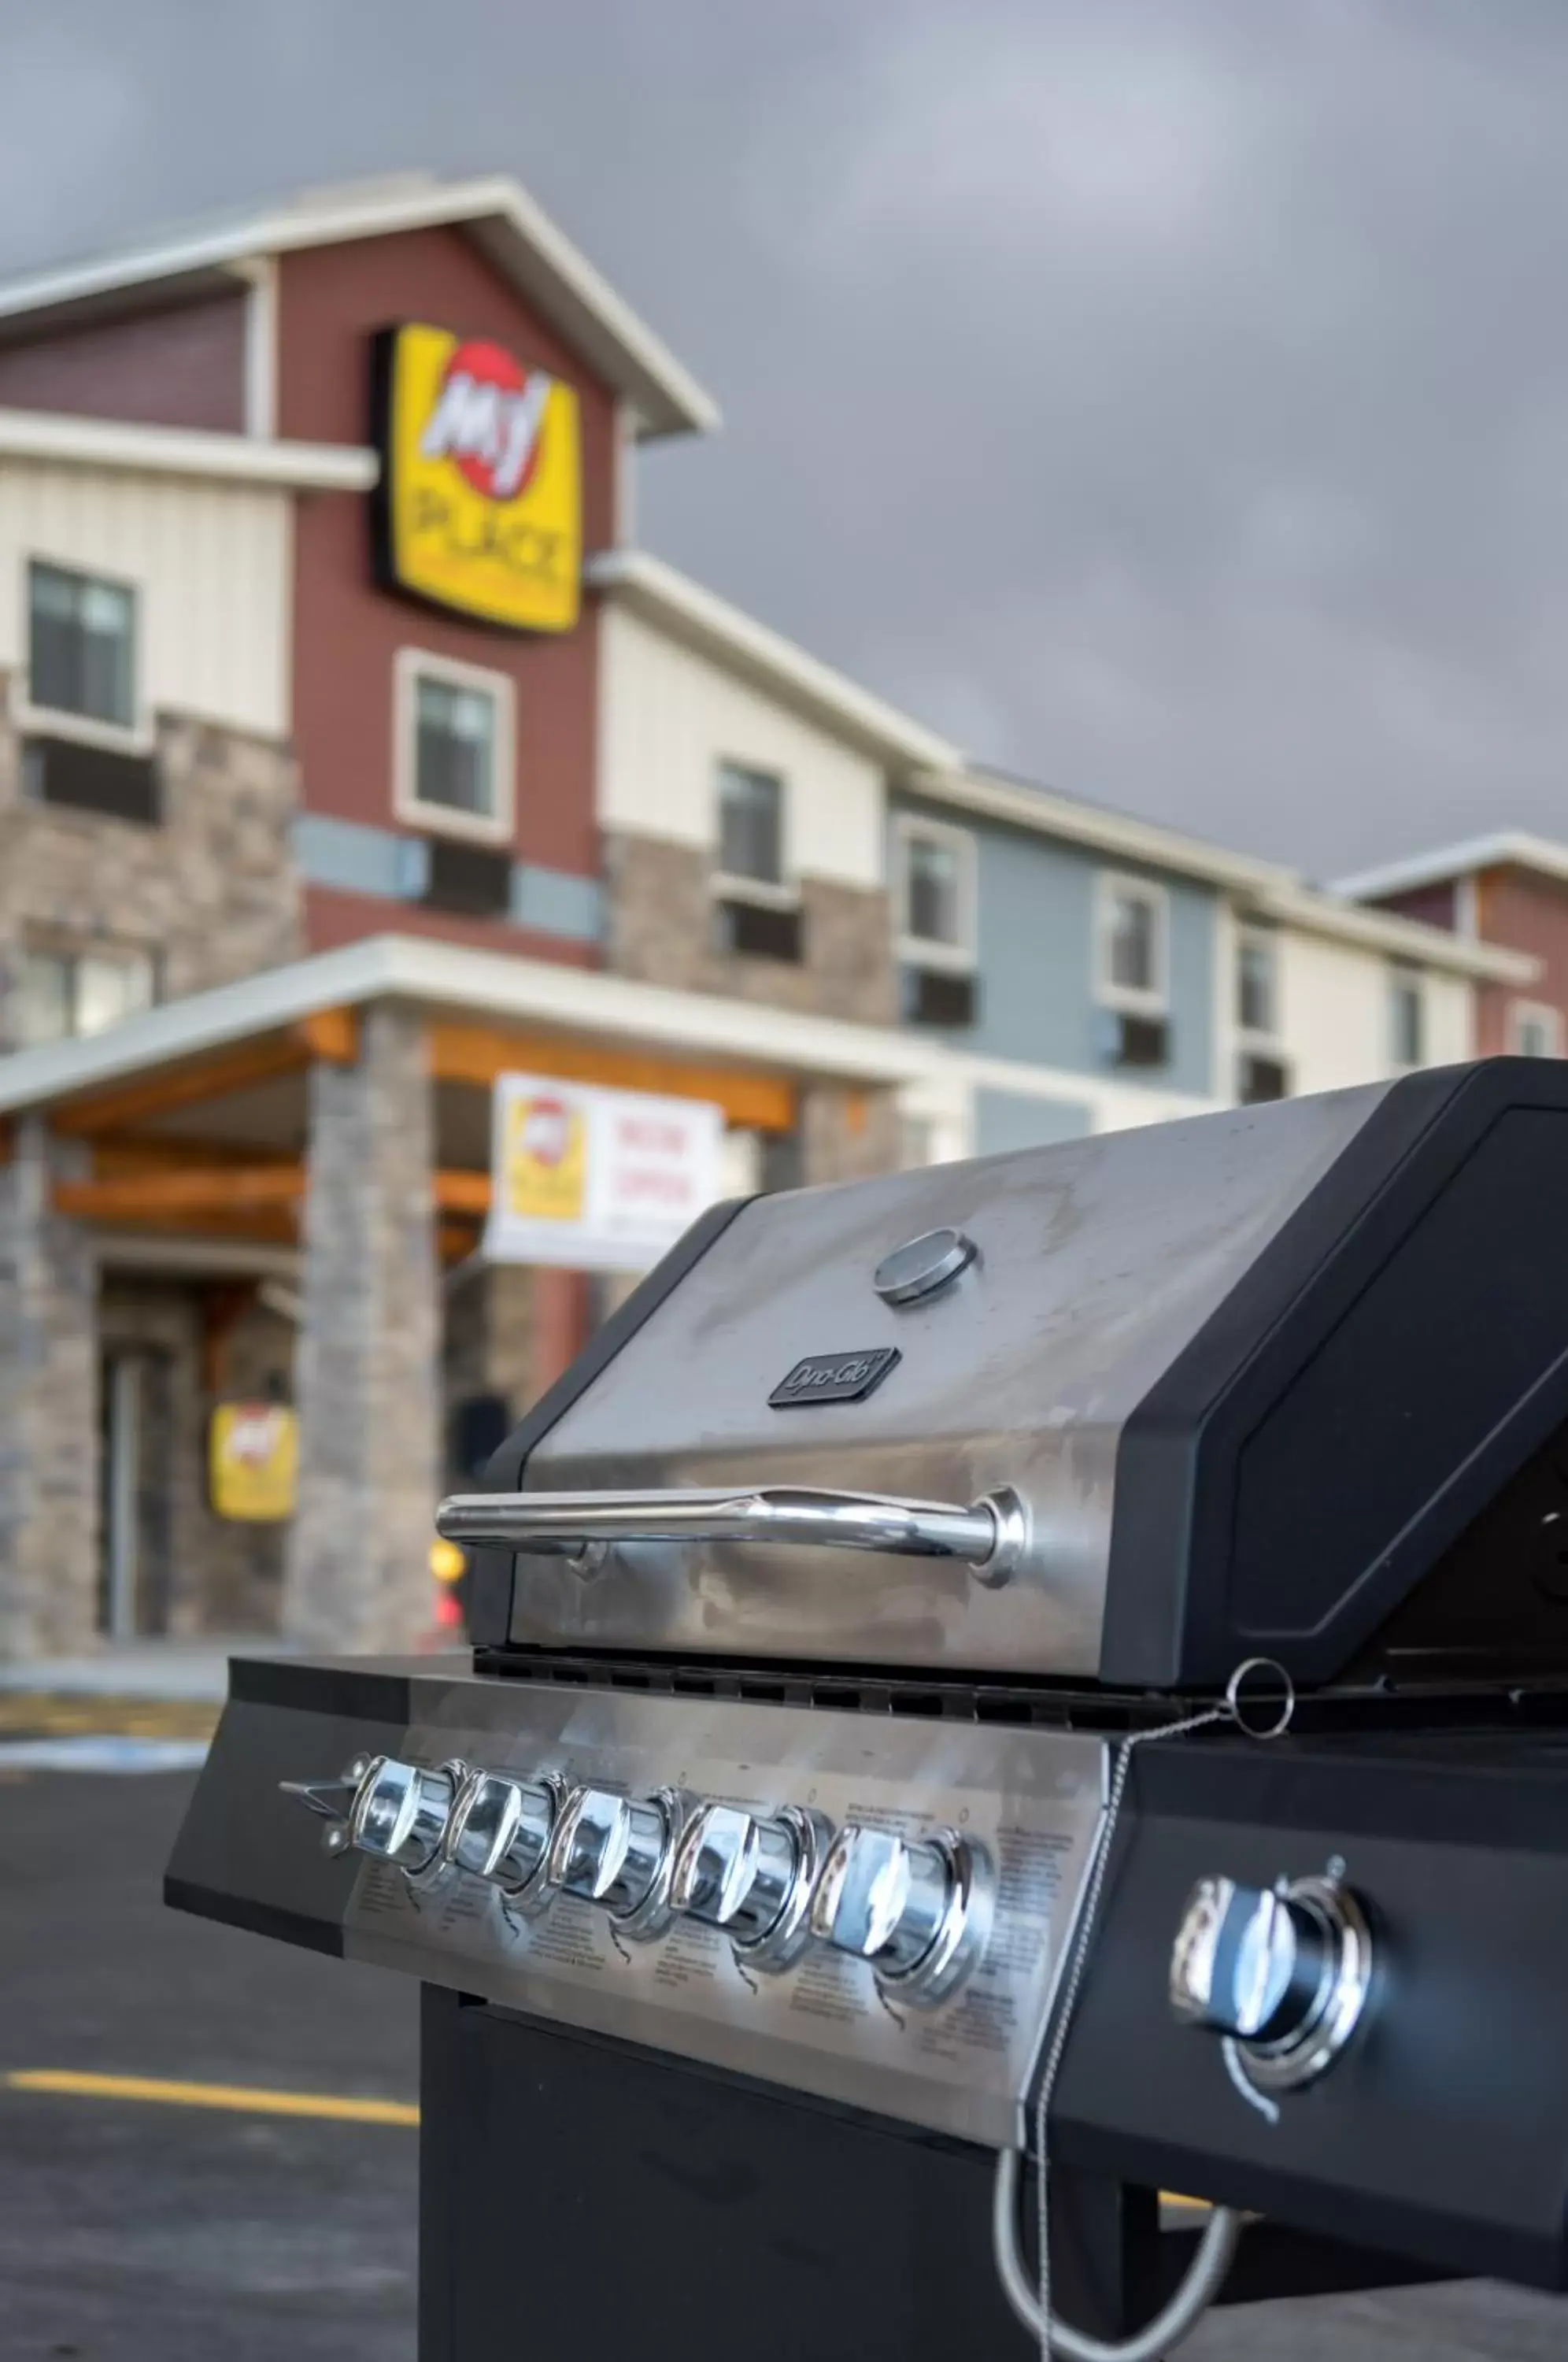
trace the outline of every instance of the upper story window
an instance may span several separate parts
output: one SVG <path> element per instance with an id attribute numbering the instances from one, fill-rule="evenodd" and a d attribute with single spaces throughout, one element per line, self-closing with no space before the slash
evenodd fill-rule
<path id="1" fill-rule="evenodd" d="M 1164 888 L 1138 879 L 1105 875 L 1100 877 L 1097 997 L 1112 1006 L 1163 1013 L 1168 999 L 1168 900 Z"/>
<path id="2" fill-rule="evenodd" d="M 151 952 L 132 949 L 78 951 L 48 947 L 24 951 L 17 974 L 17 1009 L 13 1031 L 16 1045 L 24 1047 L 100 1032 L 151 1006 L 157 996 L 157 967 Z"/>
<path id="3" fill-rule="evenodd" d="M 133 733 L 138 723 L 136 594 L 130 587 L 34 559 L 28 566 L 28 701 L 41 723 L 61 718 L 118 736 Z"/>
<path id="4" fill-rule="evenodd" d="M 1257 1104 L 1290 1096 L 1291 1072 L 1276 1043 L 1281 1029 L 1278 939 L 1272 930 L 1255 925 L 1241 928 L 1236 941 L 1235 1021 L 1239 1040 L 1236 1060 L 1235 1098 L 1242 1105 Z"/>
<path id="5" fill-rule="evenodd" d="M 1549 1005 L 1515 1000 L 1509 1010 L 1509 1047 L 1516 1054 L 1541 1057 L 1560 1057 L 1562 1054 L 1563 1024 L 1562 1011 Z"/>
<path id="6" fill-rule="evenodd" d="M 717 874 L 714 921 L 716 948 L 721 952 L 799 965 L 804 955 L 804 932 L 798 891 L 788 872 L 786 836 L 786 780 L 777 772 L 723 758 L 717 766 Z"/>
<path id="7" fill-rule="evenodd" d="M 1396 967 L 1389 972 L 1388 991 L 1389 1057 L 1395 1068 L 1414 1068 L 1423 1064 L 1426 1057 L 1426 1015 L 1424 977 L 1419 969 Z"/>
<path id="8" fill-rule="evenodd" d="M 899 814 L 894 824 L 892 884 L 898 955 L 902 966 L 901 991 L 903 1014 L 909 1022 L 948 1029 L 971 1028 L 978 1019 L 977 853 L 974 839 L 966 830 L 911 814 Z"/>
<path id="9" fill-rule="evenodd" d="M 1093 985 L 1095 997 L 1104 1013 L 1101 1020 L 1106 1062 L 1116 1068 L 1155 1069 L 1168 1065 L 1171 1047 L 1168 1010 L 1169 908 L 1165 889 L 1147 880 L 1102 872 L 1098 881 Z"/>
<path id="10" fill-rule="evenodd" d="M 510 839 L 513 826 L 513 690 L 509 677 L 413 649 L 399 650 L 395 668 L 394 807 L 399 818 L 425 831 L 496 843 Z"/>
<path id="11" fill-rule="evenodd" d="M 724 880 L 781 889 L 785 887 L 784 804 L 785 782 L 778 773 L 725 759 L 718 765 L 718 867 Z"/>
<path id="12" fill-rule="evenodd" d="M 1236 960 L 1236 1025 L 1242 1034 L 1272 1041 L 1279 1031 L 1278 941 L 1270 930 L 1246 926 L 1238 933 Z"/>

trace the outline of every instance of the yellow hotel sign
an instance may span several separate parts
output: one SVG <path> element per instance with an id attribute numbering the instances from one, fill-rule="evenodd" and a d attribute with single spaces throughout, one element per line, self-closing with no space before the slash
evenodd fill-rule
<path id="1" fill-rule="evenodd" d="M 266 1402 L 230 1402 L 216 1407 L 209 1429 L 209 1497 L 218 1518 L 243 1522 L 276 1522 L 293 1515 L 297 1486 L 298 1453 L 298 1417 L 291 1407 Z"/>
<path id="2" fill-rule="evenodd" d="M 538 368 L 526 368 L 501 345 L 414 323 L 385 333 L 377 349 L 378 432 L 382 467 L 376 498 L 379 574 L 387 587 L 485 622 L 532 632 L 568 632 L 578 621 L 581 550 L 579 402 L 574 389 Z"/>

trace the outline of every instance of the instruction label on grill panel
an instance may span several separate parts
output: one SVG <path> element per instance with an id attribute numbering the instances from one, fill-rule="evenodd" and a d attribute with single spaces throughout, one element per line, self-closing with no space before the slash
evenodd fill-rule
<path id="1" fill-rule="evenodd" d="M 432 1765 L 454 1758 L 523 1779 L 546 1772 L 642 1796 L 666 1786 L 769 1814 L 787 1804 L 813 1806 L 834 1825 L 867 1822 L 915 1840 L 950 1827 L 984 1848 L 995 1871 L 994 1921 L 983 1958 L 947 2001 L 927 2009 L 882 1993 L 867 1963 L 813 1943 L 785 1972 L 770 1974 L 739 1961 L 722 1933 L 679 1917 L 658 1937 L 634 1940 L 600 1908 L 567 1895 L 526 1915 L 492 1888 L 463 1875 L 422 1890 L 381 1863 L 361 1867 L 345 1925 L 347 1951 L 496 2002 L 998 2147 L 1015 2141 L 1055 1977 L 1077 1907 L 1102 1796 L 1103 1742 L 1084 1735 L 865 1716 L 823 1709 L 434 1678 L 418 1683 L 406 1754 Z"/>

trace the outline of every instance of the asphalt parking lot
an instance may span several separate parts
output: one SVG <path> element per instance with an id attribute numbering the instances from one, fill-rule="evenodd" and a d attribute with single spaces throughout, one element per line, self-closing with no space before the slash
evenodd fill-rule
<path id="1" fill-rule="evenodd" d="M 159 1893 L 163 1862 L 192 1782 L 189 1773 L 116 1776 L 8 1768 L 0 1749 L 0 1811 L 5 1873 L 0 1985 L 0 2362 L 414 2362 L 417 2136 L 409 2124 L 416 2091 L 415 1992 L 403 1982 L 166 1912 Z M 1220 2312 L 1183 2352 L 1201 2362 L 1557 2362 L 1568 2339 L 1568 2305 L 1477 2284 Z M 326 2114 L 256 2113 L 246 2093 L 282 2094 Z M 390 2121 L 360 2121 L 363 2103 L 391 2103 Z M 626 2362 L 646 2362 L 630 2337 Z"/>

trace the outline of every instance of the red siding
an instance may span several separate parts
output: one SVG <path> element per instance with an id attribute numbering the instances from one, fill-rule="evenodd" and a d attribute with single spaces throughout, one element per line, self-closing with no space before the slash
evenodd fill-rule
<path id="1" fill-rule="evenodd" d="M 1506 868 L 1484 873 L 1477 880 L 1477 922 L 1482 940 L 1532 954 L 1543 963 L 1539 980 L 1518 989 L 1487 985 L 1481 989 L 1478 1020 L 1478 1046 L 1484 1055 L 1509 1050 L 1508 1011 L 1515 1001 L 1523 1000 L 1556 1008 L 1568 1021 L 1568 885 L 1522 869 Z"/>
<path id="2" fill-rule="evenodd" d="M 1456 889 L 1452 880 L 1380 898 L 1378 905 L 1408 918 L 1452 932 L 1456 922 Z"/>
<path id="3" fill-rule="evenodd" d="M 576 875 L 598 875 L 599 851 L 595 805 L 597 619 L 589 602 L 575 631 L 558 638 L 530 638 L 429 612 L 381 591 L 372 579 L 368 502 L 335 497 L 301 502 L 295 529 L 294 726 L 307 809 L 361 822 L 392 827 L 393 659 L 398 647 L 412 646 L 510 674 L 517 712 L 515 853 L 523 859 Z M 370 338 L 379 328 L 417 319 L 502 342 L 525 363 L 543 366 L 576 385 L 581 408 L 585 549 L 612 539 L 615 430 L 614 397 L 591 377 L 457 230 L 438 229 L 287 255 L 279 262 L 279 432 L 287 437 L 360 443 L 368 432 Z M 313 896 L 312 944 L 341 940 L 349 897 Z M 452 938 L 581 957 L 497 924 Z M 383 932 L 389 922 L 384 905 L 357 932 Z M 441 922 L 430 932 L 452 933 L 465 922 Z"/>
<path id="4" fill-rule="evenodd" d="M 540 935 L 502 921 L 466 917 L 426 909 L 421 905 L 314 886 L 305 889 L 305 922 L 308 944 L 313 952 L 334 949 L 381 933 L 416 935 L 485 950 L 582 966 L 597 965 L 599 949 L 593 944 Z"/>
<path id="5" fill-rule="evenodd" d="M 246 294 L 238 289 L 232 293 L 0 345 L 0 407 L 75 414 L 131 423 L 237 433 L 244 431 Z"/>

